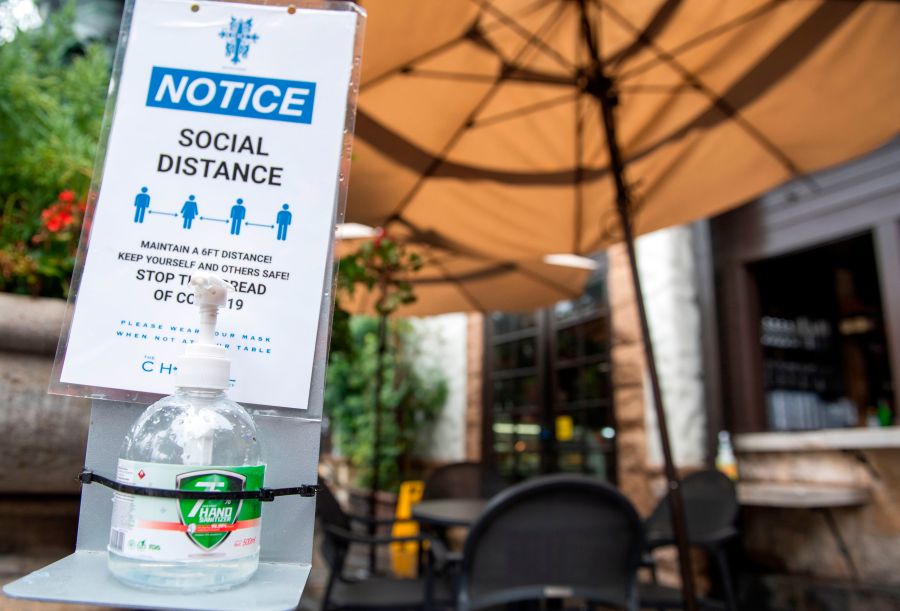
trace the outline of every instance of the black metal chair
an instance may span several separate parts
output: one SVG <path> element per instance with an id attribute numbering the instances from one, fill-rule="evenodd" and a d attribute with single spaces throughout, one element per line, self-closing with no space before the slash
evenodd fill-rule
<path id="1" fill-rule="evenodd" d="M 575 475 L 553 475 L 533 479 L 507 489 L 492 500 L 470 532 L 464 547 L 458 598 L 459 608 L 463 611 L 562 599 L 581 599 L 590 605 L 610 606 L 631 611 L 637 609 L 636 574 L 643 544 L 640 518 L 629 501 L 613 487 L 587 476 Z"/>
<path id="2" fill-rule="evenodd" d="M 480 498 L 487 499 L 492 497 L 507 487 L 508 482 L 497 473 L 481 464 L 472 462 L 460 462 L 442 466 L 435 470 L 426 480 L 422 500 L 446 499 L 451 498 Z"/>
<path id="3" fill-rule="evenodd" d="M 353 522 L 372 523 L 371 519 L 347 515 L 328 487 L 320 480 L 316 506 L 316 513 L 323 528 L 322 554 L 330 569 L 329 577 L 321 607 L 322 611 L 347 610 L 376 610 L 399 609 L 428 611 L 449 603 L 452 598 L 451 588 L 442 580 L 434 578 L 432 569 L 433 557 L 440 549 L 440 544 L 423 535 L 404 537 L 378 536 L 374 537 L 356 532 L 353 527 Z M 383 576 L 371 575 L 363 579 L 350 579 L 343 573 L 351 544 L 385 545 L 416 540 L 423 549 L 422 542 L 429 541 L 428 550 L 420 564 L 420 577 L 416 579 L 399 579 Z M 379 525 L 389 525 L 397 520 L 374 520 Z"/>
<path id="4" fill-rule="evenodd" d="M 700 601 L 702 606 L 709 608 L 723 608 L 729 611 L 737 611 L 737 607 L 726 550 L 726 544 L 739 534 L 736 525 L 739 508 L 735 486 L 732 481 L 718 471 L 708 470 L 689 474 L 682 480 L 681 489 L 684 501 L 689 543 L 707 551 L 715 564 L 720 577 L 724 598 L 722 602 L 706 600 Z M 644 524 L 647 553 L 659 547 L 675 544 L 675 540 L 667 497 L 663 497 Z M 655 583 L 640 586 L 641 605 L 659 609 L 682 608 L 681 592 L 674 588 L 670 588 Z"/>

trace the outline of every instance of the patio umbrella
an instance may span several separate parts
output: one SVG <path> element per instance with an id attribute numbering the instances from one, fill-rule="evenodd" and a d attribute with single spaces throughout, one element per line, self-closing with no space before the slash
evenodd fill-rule
<path id="1" fill-rule="evenodd" d="M 633 235 L 719 213 L 794 177 L 815 185 L 808 173 L 866 152 L 897 133 L 900 123 L 900 7 L 895 3 L 822 0 L 720 2 L 665 0 L 474 0 L 437 3 L 414 0 L 364 0 L 369 20 L 358 115 L 348 219 L 371 225 L 405 225 L 451 241 L 467 252 L 509 261 L 536 259 L 544 253 L 591 252 L 624 238 L 630 255 L 664 457 L 687 606 L 695 609 L 683 515 L 634 257 Z"/>

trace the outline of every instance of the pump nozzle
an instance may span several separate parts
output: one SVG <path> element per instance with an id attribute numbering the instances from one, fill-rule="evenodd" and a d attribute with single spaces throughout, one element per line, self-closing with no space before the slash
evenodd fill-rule
<path id="1" fill-rule="evenodd" d="M 230 284 L 215 275 L 201 273 L 193 274 L 190 284 L 195 290 L 195 304 L 199 309 L 200 317 L 199 336 L 197 341 L 189 346 L 179 361 L 177 383 L 178 387 L 187 387 L 226 390 L 229 386 L 230 362 L 226 355 L 226 350 L 215 343 L 215 332 L 219 308 L 224 306 L 227 300 L 228 291 L 233 290 Z"/>
<path id="2" fill-rule="evenodd" d="M 200 332 L 199 343 L 214 344 L 214 335 L 219 308 L 224 306 L 226 302 L 228 291 L 234 289 L 229 283 L 214 275 L 199 273 L 192 276 L 190 284 L 195 293 L 195 303 L 200 309 Z"/>

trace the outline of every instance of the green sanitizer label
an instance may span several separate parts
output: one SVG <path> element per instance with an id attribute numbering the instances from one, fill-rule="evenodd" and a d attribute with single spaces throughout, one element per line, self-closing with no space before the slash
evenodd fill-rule
<path id="1" fill-rule="evenodd" d="M 109 550 L 136 559 L 179 561 L 218 559 L 234 559 L 258 553 L 261 528 L 261 501 L 254 500 L 165 499 L 115 493 Z M 147 487 L 206 492 L 233 492 L 260 489 L 264 481 L 264 466 L 197 466 L 144 463 L 120 460 L 117 475 L 118 481 Z"/>

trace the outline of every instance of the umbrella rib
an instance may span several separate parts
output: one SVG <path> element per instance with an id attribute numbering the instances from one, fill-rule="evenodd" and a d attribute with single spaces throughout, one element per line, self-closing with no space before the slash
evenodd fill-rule
<path id="1" fill-rule="evenodd" d="M 410 60 L 368 80 L 359 87 L 360 92 L 367 90 L 374 86 L 395 75 L 402 72 L 417 63 L 423 61 L 450 49 L 456 45 L 468 39 L 470 35 L 470 29 L 459 36 L 421 54 Z"/>
<path id="2" fill-rule="evenodd" d="M 770 2 L 754 9 L 703 33 L 675 47 L 669 51 L 670 56 L 675 57 L 691 49 L 731 30 L 755 19 L 770 11 L 777 6 L 783 3 L 783 0 L 771 0 Z M 627 78 L 641 74 L 660 64 L 663 60 L 658 57 L 618 74 L 618 79 L 621 81 Z"/>
<path id="3" fill-rule="evenodd" d="M 730 118 L 756 141 L 788 170 L 793 177 L 799 177 L 803 175 L 798 166 L 779 148 L 751 123 L 739 113 L 738 109 L 725 100 L 724 97 L 718 95 L 695 74 L 682 65 L 679 61 L 652 40 L 644 37 L 634 25 L 616 10 L 607 5 L 607 12 L 624 27 L 630 29 L 664 62 L 668 64 L 676 70 L 687 85 L 699 91 L 709 98 L 713 105 Z"/>
<path id="4" fill-rule="evenodd" d="M 602 17 L 603 5 L 603 0 L 597 0 L 596 4 L 599 14 L 594 27 L 594 31 L 596 31 L 596 40 L 598 56 L 603 57 L 602 47 L 603 37 Z M 576 49 L 578 46 L 578 42 L 576 39 Z"/>
<path id="5" fill-rule="evenodd" d="M 506 76 L 505 70 L 499 74 L 493 84 L 477 103 L 463 122 L 454 132 L 438 154 L 430 163 L 403 198 L 399 201 L 391 215 L 388 217 L 388 221 L 399 217 L 421 188 L 429 177 L 433 175 L 442 164 L 446 156 L 458 142 L 463 135 L 474 123 L 480 113 L 488 103 L 496 94 L 500 86 L 504 83 Z M 538 34 L 542 33 L 554 24 L 563 12 L 558 10 L 540 26 Z M 516 63 L 535 43 L 529 39 L 518 51 L 512 63 Z"/>
<path id="6" fill-rule="evenodd" d="M 517 13 L 516 12 L 515 17 L 523 17 L 547 5 L 547 0 L 537 0 L 530 5 L 525 7 Z M 483 27 L 483 31 L 487 32 L 507 26 L 504 23 L 498 20 L 492 24 L 489 24 Z"/>
<path id="7" fill-rule="evenodd" d="M 475 122 L 472 127 L 479 128 L 509 120 L 519 118 L 535 112 L 552 108 L 571 101 L 575 100 L 579 97 L 579 93 L 567 93 L 565 96 L 549 99 L 516 109 L 501 113 L 481 119 Z"/>
<path id="8" fill-rule="evenodd" d="M 495 265 L 481 269 L 458 275 L 451 274 L 445 269 L 443 261 L 432 260 L 432 263 L 446 272 L 444 277 L 438 277 L 424 278 L 418 277 L 410 279 L 411 283 L 417 285 L 438 284 L 451 280 L 460 282 L 490 278 L 499 274 L 508 272 L 517 271 L 518 267 L 513 262 L 500 262 Z"/>
<path id="9" fill-rule="evenodd" d="M 456 285 L 463 296 L 476 311 L 486 311 L 486 309 L 468 290 L 461 281 L 449 274 L 449 272 L 443 264 L 437 262 L 437 265 L 448 278 Z"/>
<path id="10" fill-rule="evenodd" d="M 459 81 L 478 82 L 493 82 L 497 79 L 495 75 L 449 72 L 451 71 L 427 70 L 412 68 L 414 69 L 402 70 L 401 75 L 408 76 L 423 78 L 433 78 Z"/>
<path id="11" fill-rule="evenodd" d="M 407 227 L 412 233 L 409 241 L 433 247 L 437 247 L 452 253 L 463 255 L 479 259 L 490 259 L 486 255 L 459 244 L 448 239 L 436 231 L 432 230 L 423 230 L 407 219 L 401 216 L 396 216 L 393 221 Z"/>
<path id="12" fill-rule="evenodd" d="M 572 70 L 577 68 L 557 51 L 544 42 L 537 33 L 533 33 L 495 6 L 488 0 L 470 0 L 477 4 L 484 10 L 493 14 L 497 19 L 523 38 L 537 49 L 561 65 L 561 67 Z M 560 5 L 564 8 L 566 5 Z"/>
<path id="13" fill-rule="evenodd" d="M 581 233 L 583 229 L 583 209 L 584 199 L 582 185 L 584 177 L 583 158 L 583 139 L 584 135 L 583 122 L 583 101 L 580 95 L 576 100 L 574 118 L 575 116 L 575 174 L 573 187 L 575 208 L 574 223 L 574 236 L 573 253 L 577 254 L 581 253 Z"/>
<path id="14" fill-rule="evenodd" d="M 695 90 L 695 88 L 684 82 L 677 85 L 661 85 L 645 84 L 620 87 L 616 90 L 620 93 L 647 93 L 670 94 L 676 94 Z"/>
<path id="15" fill-rule="evenodd" d="M 435 159 L 434 154 L 388 128 L 361 109 L 357 111 L 356 130 L 356 138 L 376 147 L 380 154 L 415 172 L 419 172 Z M 549 171 L 525 171 L 505 170 L 455 162 L 444 159 L 439 168 L 432 175 L 463 180 L 488 180 L 499 183 L 521 185 L 571 185 L 573 170 L 566 169 Z M 592 167 L 586 168 L 585 181 L 597 180 L 608 174 L 608 167 Z"/>
<path id="16" fill-rule="evenodd" d="M 682 0 L 667 0 L 663 4 L 647 24 L 642 32 L 642 36 L 646 38 L 651 38 L 660 33 L 669 25 L 676 11 Z M 639 52 L 643 47 L 638 38 L 622 50 L 618 51 L 605 61 L 605 64 L 614 68 L 619 65 L 625 60 Z M 597 0 L 597 5 L 602 9 L 603 4 L 602 0 Z"/>
<path id="17" fill-rule="evenodd" d="M 506 64 L 506 81 L 570 87 L 575 85 L 575 80 L 570 77 L 526 70 Z M 497 77 L 493 75 L 466 73 L 434 70 L 425 70 L 410 67 L 401 71 L 403 75 L 426 78 L 442 78 L 450 80 L 455 80 L 477 82 L 494 82 Z"/>
<path id="18" fill-rule="evenodd" d="M 574 293 L 566 287 L 551 280 L 533 271 L 526 269 L 521 266 L 516 266 L 519 272 L 528 277 L 543 285 L 559 292 L 566 299 L 576 299 L 580 297 L 580 293 Z"/>

